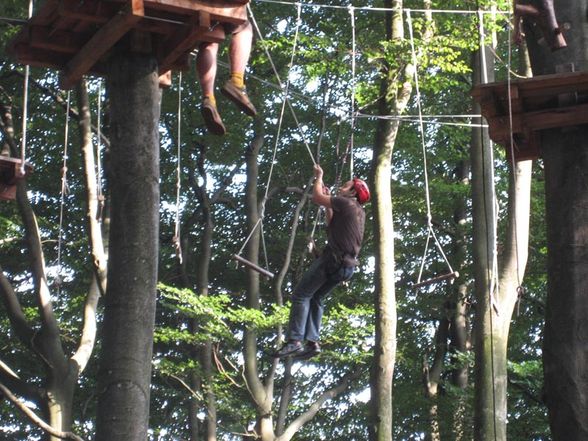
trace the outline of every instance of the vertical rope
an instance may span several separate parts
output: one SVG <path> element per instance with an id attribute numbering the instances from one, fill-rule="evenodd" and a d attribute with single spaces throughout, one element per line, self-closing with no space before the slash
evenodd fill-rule
<path id="1" fill-rule="evenodd" d="M 62 263 L 61 256 L 62 258 L 63 227 L 65 200 L 65 196 L 68 191 L 67 178 L 68 142 L 69 144 L 69 124 L 70 104 L 71 92 L 67 91 L 66 110 L 66 116 L 64 134 L 64 147 L 62 160 L 61 177 L 61 187 L 60 204 L 59 225 L 58 242 L 57 257 L 57 265 L 58 271 L 57 280 L 58 289 L 60 289 L 61 283 Z"/>
<path id="2" fill-rule="evenodd" d="M 516 190 L 517 186 L 516 165 L 514 147 L 513 119 L 511 80 L 512 50 L 512 44 L 511 27 L 508 26 L 507 36 L 508 42 L 507 67 L 507 86 L 508 102 L 509 124 L 509 143 L 511 163 L 511 171 L 513 179 L 513 185 L 515 190 L 512 194 L 516 195 Z M 516 266 L 517 284 L 520 293 L 522 283 L 519 264 L 518 230 L 517 223 L 517 214 L 513 212 L 514 244 L 516 260 Z M 509 23 L 512 23 L 514 14 L 512 1 L 509 8 Z M 516 208 L 516 196 L 515 199 L 512 203 Z"/>
<path id="3" fill-rule="evenodd" d="M 25 65 L 25 70 L 23 90 L 23 99 L 22 134 L 21 138 L 20 161 L 20 165 L 19 170 L 20 176 L 24 177 L 26 173 L 25 165 L 26 157 L 27 132 L 28 114 L 28 97 L 29 85 L 30 69 L 29 65 Z M 28 11 L 28 18 L 30 19 L 33 14 L 33 0 L 29 0 Z"/>
<path id="4" fill-rule="evenodd" d="M 350 179 L 353 179 L 354 175 L 354 138 L 355 116 L 355 101 L 356 79 L 356 39 L 355 16 L 355 9 L 353 6 L 349 6 L 349 10 L 352 33 L 352 43 L 351 66 L 352 75 L 351 86 L 350 124 L 351 128 L 350 141 Z"/>
<path id="5" fill-rule="evenodd" d="M 183 261 L 180 236 L 180 213 L 181 209 L 180 205 L 181 191 L 181 132 L 182 124 L 181 126 L 182 114 L 182 71 L 179 71 L 178 97 L 177 118 L 177 152 L 176 175 L 176 202 L 175 225 L 175 230 L 173 239 L 177 257 L 181 265 Z"/>
<path id="6" fill-rule="evenodd" d="M 103 199 L 102 188 L 102 176 L 101 155 L 102 137 L 101 130 L 102 100 L 102 80 L 100 80 L 98 86 L 98 92 L 97 115 L 97 135 L 96 158 L 96 166 L 97 196 L 100 205 Z M 98 220 L 101 221 L 101 215 Z"/>
<path id="7" fill-rule="evenodd" d="M 418 64 L 414 42 L 411 12 L 410 8 L 406 10 L 407 21 L 409 33 L 414 76 L 416 101 L 417 105 L 419 120 L 419 132 L 421 140 L 421 145 L 423 161 L 423 172 L 425 184 L 425 196 L 427 212 L 427 225 L 428 233 L 417 282 L 420 283 L 425 260 L 431 236 L 437 248 L 444 260 L 448 268 L 450 273 L 454 272 L 433 229 L 430 196 L 429 181 L 424 126 L 422 111 L 420 90 L 418 78 Z"/>

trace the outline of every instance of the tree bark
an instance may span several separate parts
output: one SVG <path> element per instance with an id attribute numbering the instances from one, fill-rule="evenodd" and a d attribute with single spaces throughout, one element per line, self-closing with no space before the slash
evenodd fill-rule
<path id="1" fill-rule="evenodd" d="M 160 100 L 156 59 L 150 55 L 125 53 L 115 55 L 110 64 L 108 85 L 112 115 L 110 188 L 111 192 L 111 210 L 110 247 L 108 266 L 108 285 L 105 300 L 103 343 L 98 378 L 98 405 L 96 439 L 100 441 L 144 441 L 147 437 L 149 409 L 151 365 L 155 311 L 159 233 L 159 144 L 158 127 Z"/>
<path id="2" fill-rule="evenodd" d="M 586 289 L 588 274 L 588 237 L 585 232 L 588 219 L 585 169 L 588 165 L 588 129 L 584 126 L 542 131 L 541 148 L 545 170 L 546 214 L 548 253 L 548 283 L 543 351 L 545 395 L 553 441 L 578 441 L 588 439 L 588 384 L 585 373 L 588 368 L 588 349 L 584 343 L 588 337 L 588 293 Z M 554 5 L 558 23 L 566 25 L 564 32 L 568 45 L 567 49 L 551 53 L 543 48 L 527 34 L 531 62 L 534 74 L 539 75 L 563 71 L 588 71 L 588 41 L 586 37 L 586 2 L 579 0 L 555 0 Z"/>
<path id="3" fill-rule="evenodd" d="M 392 218 L 391 179 L 392 154 L 399 127 L 399 121 L 379 119 L 377 128 L 372 161 L 372 185 L 373 191 L 372 208 L 374 219 L 375 266 L 374 282 L 376 295 L 375 312 L 376 317 L 374 359 L 371 375 L 370 386 L 371 392 L 369 433 L 371 441 L 392 441 L 392 384 L 395 361 L 396 343 L 396 324 L 397 320 L 394 275 L 394 232 Z M 404 110 L 412 91 L 409 75 L 400 75 L 400 79 L 395 79 L 396 72 L 391 72 L 388 66 L 382 67 L 381 96 L 379 103 L 379 113 L 383 115 L 398 115 Z M 388 40 L 403 40 L 402 0 L 385 0 L 384 5 L 388 8 L 395 8 L 393 12 L 386 13 L 386 36 Z"/>

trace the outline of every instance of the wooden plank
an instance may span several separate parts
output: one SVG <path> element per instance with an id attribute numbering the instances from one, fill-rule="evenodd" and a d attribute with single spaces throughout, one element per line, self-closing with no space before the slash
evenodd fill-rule
<path id="1" fill-rule="evenodd" d="M 57 15 L 57 11 L 59 2 L 58 0 L 47 0 L 39 10 L 35 12 L 29 23 L 33 25 L 45 26 L 49 24 L 54 20 Z"/>
<path id="2" fill-rule="evenodd" d="M 142 19 L 144 15 L 143 0 L 131 0 L 128 6 L 129 8 L 116 15 L 93 36 L 67 65 L 62 80 L 62 87 L 67 89 L 72 87 L 83 75 L 89 71 L 92 66 L 100 58 L 133 27 L 135 23 Z"/>
<path id="3" fill-rule="evenodd" d="M 45 49 L 68 54 L 75 54 L 83 47 L 84 43 L 90 39 L 92 35 L 86 34 L 86 35 L 63 31 L 52 32 L 51 27 L 41 26 L 31 26 L 30 31 L 30 46 L 33 48 Z"/>
<path id="4" fill-rule="evenodd" d="M 118 5 L 106 2 L 81 2 L 78 0 L 61 0 L 58 11 L 60 16 L 67 18 L 101 25 L 106 23 L 121 9 Z"/>
<path id="5" fill-rule="evenodd" d="M 238 4 L 231 2 L 210 1 L 196 0 L 145 0 L 145 7 L 147 11 L 146 15 L 157 15 L 157 11 L 172 11 L 184 15 L 188 15 L 196 11 L 203 11 L 208 13 L 213 21 L 237 24 L 238 25 L 244 23 L 247 19 L 247 11 L 244 4 Z"/>
<path id="6" fill-rule="evenodd" d="M 588 92 L 588 72 L 583 72 L 561 73 L 511 81 L 511 85 L 518 87 L 520 92 L 520 96 L 524 99 L 534 97 L 545 97 L 554 96 L 565 93 L 576 92 Z M 475 98 L 484 94 L 486 90 L 492 90 L 498 95 L 502 97 L 506 100 L 507 90 L 507 82 L 501 82 L 499 83 L 490 83 L 476 86 L 472 91 L 472 95 Z"/>
<path id="7" fill-rule="evenodd" d="M 37 67 L 46 67 L 62 69 L 65 64 L 71 59 L 71 56 L 60 52 L 55 52 L 45 49 L 41 49 L 33 48 L 28 45 L 17 45 L 14 49 L 14 53 L 19 63 L 26 64 Z"/>
<path id="8" fill-rule="evenodd" d="M 513 133 L 522 133 L 526 130 L 534 131 L 588 124 L 588 104 L 581 104 L 564 108 L 543 110 L 517 115 L 513 115 Z M 507 139 L 510 135 L 509 120 L 508 116 L 502 116 L 492 119 L 491 127 L 495 127 L 491 135 L 492 139 L 500 140 Z"/>

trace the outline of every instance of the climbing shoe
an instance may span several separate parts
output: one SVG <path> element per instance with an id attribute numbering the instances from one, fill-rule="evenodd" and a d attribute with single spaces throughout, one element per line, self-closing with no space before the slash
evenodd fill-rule
<path id="1" fill-rule="evenodd" d="M 282 358 L 296 355 L 304 351 L 304 348 L 301 342 L 297 340 L 290 340 L 283 345 L 282 348 L 275 352 L 274 357 L 278 358 Z"/>
<path id="2" fill-rule="evenodd" d="M 229 80 L 222 86 L 221 91 L 224 95 L 236 104 L 241 111 L 248 115 L 252 117 L 256 116 L 257 112 L 255 108 L 249 99 L 245 87 L 239 87 Z"/>
<path id="3" fill-rule="evenodd" d="M 201 111 L 205 124 L 208 129 L 212 134 L 220 136 L 224 135 L 226 133 L 226 129 L 219 114 L 215 105 L 206 97 L 203 101 Z"/>
<path id="4" fill-rule="evenodd" d="M 320 346 L 318 342 L 311 341 L 307 341 L 302 352 L 296 353 L 293 358 L 300 361 L 309 359 L 318 355 L 322 352 Z"/>

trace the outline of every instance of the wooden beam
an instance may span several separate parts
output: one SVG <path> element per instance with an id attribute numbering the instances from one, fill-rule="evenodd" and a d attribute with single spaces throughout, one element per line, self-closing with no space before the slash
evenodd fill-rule
<path id="1" fill-rule="evenodd" d="M 52 32 L 51 27 L 41 26 L 31 26 L 30 31 L 30 47 L 35 48 L 42 49 L 69 54 L 75 54 L 83 47 L 84 43 L 91 38 L 91 34 L 80 34 L 64 31 Z"/>
<path id="2" fill-rule="evenodd" d="M 78 82 L 85 73 L 87 73 L 94 64 L 100 58 L 120 40 L 144 15 L 143 0 L 130 0 L 128 7 L 115 16 L 93 36 L 67 65 L 62 80 L 62 87 L 69 89 Z"/>
<path id="3" fill-rule="evenodd" d="M 237 24 L 243 24 L 247 19 L 247 11 L 245 5 L 247 1 L 243 0 L 243 2 L 229 1 L 183 0 L 145 0 L 145 7 L 148 11 L 147 15 L 157 14 L 157 10 L 171 11 L 185 15 L 192 11 L 203 11 L 209 13 L 212 20 L 222 22 Z"/>
<path id="4" fill-rule="evenodd" d="M 58 11 L 60 16 L 70 19 L 98 24 L 106 24 L 120 9 L 117 5 L 106 2 L 81 2 L 78 0 L 61 0 L 60 2 Z"/>
<path id="5" fill-rule="evenodd" d="M 37 25 L 42 26 L 47 25 L 52 22 L 57 15 L 57 13 L 59 2 L 58 0 L 46 0 L 41 7 L 34 15 L 30 20 L 29 23 L 33 25 Z"/>
<path id="6" fill-rule="evenodd" d="M 513 113 L 513 133 L 522 133 L 526 130 L 535 131 L 563 127 L 567 127 L 585 124 L 588 124 L 588 103 L 563 108 L 559 108 L 535 111 L 517 115 Z M 499 116 L 501 117 L 491 118 L 492 122 L 488 124 L 492 126 L 491 134 L 492 139 L 498 142 L 509 139 L 510 135 L 509 116 Z"/>
<path id="7" fill-rule="evenodd" d="M 72 57 L 61 52 L 56 52 L 45 49 L 32 48 L 28 45 L 19 44 L 15 46 L 13 50 L 16 58 L 19 63 L 26 64 L 37 67 L 46 67 L 63 69 L 62 68 Z"/>

